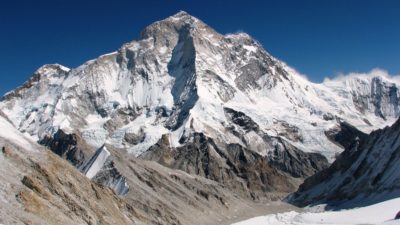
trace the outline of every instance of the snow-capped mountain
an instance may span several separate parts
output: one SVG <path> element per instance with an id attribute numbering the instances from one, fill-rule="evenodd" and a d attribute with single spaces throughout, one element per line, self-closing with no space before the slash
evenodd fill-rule
<path id="1" fill-rule="evenodd" d="M 275 190 L 287 185 L 282 181 L 286 174 L 295 177 L 306 177 L 327 166 L 327 162 L 320 154 L 332 161 L 335 154 L 342 151 L 342 147 L 329 139 L 325 133 L 339 128 L 339 123 L 345 121 L 366 132 L 392 123 L 400 114 L 400 93 L 397 82 L 386 77 L 354 77 L 331 80 L 320 84 L 313 83 L 297 72 L 265 51 L 259 43 L 244 33 L 221 35 L 200 20 L 184 12 L 175 15 L 150 25 L 143 30 L 139 39 L 123 45 L 119 50 L 87 62 L 77 68 L 69 69 L 58 64 L 44 65 L 22 86 L 4 96 L 0 103 L 0 108 L 19 130 L 42 143 L 49 143 L 60 132 L 78 136 L 93 149 L 98 149 L 105 144 L 118 149 L 125 149 L 134 156 L 155 160 L 168 166 L 203 175 L 218 181 L 233 183 L 225 175 L 248 181 L 249 177 L 243 175 L 241 171 L 249 172 L 261 190 Z M 279 174 L 274 185 L 258 174 L 254 163 L 260 163 L 267 173 Z M 72 158 L 77 166 L 85 162 L 88 156 L 83 150 Z M 198 153 L 190 155 L 192 161 L 181 158 L 193 147 Z M 173 150 L 174 160 L 166 162 L 169 152 Z M 225 166 L 223 171 L 213 161 Z M 285 191 L 295 187 L 293 183 Z"/>
<path id="2" fill-rule="evenodd" d="M 305 180 L 297 192 L 292 195 L 289 200 L 296 204 L 304 206 L 310 204 L 326 203 L 330 206 L 336 207 L 345 204 L 345 206 L 359 206 L 363 204 L 369 204 L 400 196 L 400 164 L 398 163 L 400 159 L 400 119 L 390 127 L 374 131 L 369 135 L 357 134 L 354 138 L 352 142 L 330 167 Z"/>
<path id="3" fill-rule="evenodd" d="M 202 177 L 164 167 L 156 163 L 132 158 L 125 152 L 104 148 L 100 148 L 82 167 L 80 171 L 52 152 L 47 150 L 42 146 L 32 141 L 14 127 L 0 111 L 0 224 L 39 224 L 43 225 L 64 224 L 79 224 L 130 225 L 135 224 L 142 225 L 157 224 L 180 225 L 184 224 L 205 225 L 215 224 L 215 221 L 228 221 L 237 216 L 239 210 L 244 217 L 254 216 L 258 209 L 259 205 L 255 205 L 253 201 L 238 192 L 233 192 L 218 183 Z M 127 191 L 126 182 L 134 187 L 134 191 Z M 124 174 L 126 178 L 120 177 L 120 172 Z M 275 210 L 278 212 L 283 210 L 282 207 Z"/>

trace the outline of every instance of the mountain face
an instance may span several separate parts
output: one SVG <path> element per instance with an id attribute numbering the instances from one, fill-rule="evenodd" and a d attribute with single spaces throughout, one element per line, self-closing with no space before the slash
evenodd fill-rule
<path id="1" fill-rule="evenodd" d="M 400 91 L 396 82 L 384 77 L 353 77 L 333 80 L 318 84 L 312 83 L 292 69 L 266 52 L 259 43 L 246 34 L 242 33 L 224 35 L 218 33 L 198 19 L 182 12 L 146 27 L 142 32 L 139 39 L 123 45 L 119 50 L 87 62 L 73 70 L 57 64 L 43 66 L 22 86 L 4 96 L 0 102 L 0 108 L 17 129 L 47 147 L 79 168 L 94 156 L 96 150 L 103 148 L 126 152 L 135 157 L 157 161 L 162 165 L 205 177 L 245 192 L 256 198 L 266 192 L 289 192 L 296 189 L 299 181 L 327 167 L 337 153 L 343 151 L 343 146 L 331 141 L 329 134 L 339 129 L 341 123 L 346 122 L 366 132 L 394 122 L 400 114 Z M 114 157 L 116 168 L 120 160 Z M 104 182 L 110 184 L 116 176 Z M 111 164 L 104 162 L 105 168 Z"/>
<path id="2" fill-rule="evenodd" d="M 169 169 L 156 163 L 133 158 L 121 151 L 104 146 L 94 153 L 83 165 L 80 171 L 58 155 L 33 142 L 19 131 L 4 117 L 0 115 L 0 223 L 5 224 L 41 224 L 45 225 L 60 224 L 102 224 L 106 225 L 123 224 L 136 224 L 140 225 L 157 224 L 168 224 L 173 225 L 188 224 L 211 225 L 220 220 L 222 224 L 231 224 L 233 218 L 247 218 L 262 213 L 264 203 L 256 203 L 242 192 L 233 192 L 218 183 L 202 177 L 188 174 L 182 171 Z M 274 212 L 280 212 L 288 207 L 283 204 L 270 203 Z M 125 181 L 134 191 L 126 192 Z M 127 177 L 116 176 L 117 172 Z"/>
<path id="3" fill-rule="evenodd" d="M 305 206 L 303 205 L 325 203 L 334 207 L 343 203 L 354 202 L 353 204 L 362 204 L 389 199 L 393 196 L 398 196 L 400 188 L 399 159 L 400 161 L 400 119 L 392 126 L 377 130 L 368 135 L 356 135 L 352 142 L 330 167 L 310 177 L 300 186 L 299 190 L 290 197 L 290 201 L 298 205 Z"/>

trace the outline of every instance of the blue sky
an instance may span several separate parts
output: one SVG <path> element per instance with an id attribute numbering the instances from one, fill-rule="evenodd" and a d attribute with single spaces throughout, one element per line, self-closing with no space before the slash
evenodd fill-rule
<path id="1" fill-rule="evenodd" d="M 22 84 L 41 65 L 49 63 L 59 63 L 69 67 L 75 67 L 102 54 L 116 50 L 124 43 L 137 38 L 140 32 L 146 25 L 174 14 L 180 10 L 184 10 L 202 20 L 221 33 L 228 33 L 243 31 L 248 33 L 262 43 L 266 50 L 307 76 L 311 81 L 320 82 L 325 77 L 332 77 L 339 73 L 360 72 L 367 72 L 377 67 L 387 70 L 392 74 L 400 74 L 400 1 L 379 0 L 374 1 L 364 0 L 282 0 L 278 1 L 258 0 L 242 0 L 149 0 L 143 1 L 111 0 L 3 0 L 0 3 L 0 95 Z"/>

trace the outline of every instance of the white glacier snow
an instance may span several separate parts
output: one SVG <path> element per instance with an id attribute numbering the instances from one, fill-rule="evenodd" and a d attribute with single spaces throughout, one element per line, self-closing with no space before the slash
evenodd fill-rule
<path id="1" fill-rule="evenodd" d="M 104 145 L 103 147 L 99 148 L 91 158 L 81 166 L 80 170 L 81 170 L 83 174 L 84 174 L 90 179 L 91 179 L 101 170 L 108 158 L 111 154 L 110 153 L 106 148 Z"/>
<path id="2" fill-rule="evenodd" d="M 318 210 L 318 205 L 312 208 L 308 208 L 305 212 L 297 212 L 293 211 L 257 217 L 233 224 L 231 225 L 362 225 L 400 225 L 400 220 L 394 220 L 395 216 L 400 210 L 400 198 L 397 198 L 376 204 L 364 207 L 338 211 L 331 211 L 311 212 L 314 210 Z"/>
<path id="3" fill-rule="evenodd" d="M 30 142 L 30 138 L 25 136 L 3 117 L 0 114 L 0 137 L 8 140 L 12 142 L 17 144 L 27 150 L 35 151 L 36 147 L 32 147 L 32 145 Z"/>

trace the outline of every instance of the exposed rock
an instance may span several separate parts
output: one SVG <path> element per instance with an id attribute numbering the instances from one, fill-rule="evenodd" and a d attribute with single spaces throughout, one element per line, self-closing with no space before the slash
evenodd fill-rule
<path id="1" fill-rule="evenodd" d="M 66 134 L 63 130 L 59 129 L 52 137 L 47 136 L 43 139 L 39 141 L 39 143 L 48 147 L 52 151 L 61 157 L 69 161 L 73 165 L 77 167 L 81 166 L 88 157 L 92 152 L 88 146 L 82 142 L 80 137 L 76 134 Z"/>
<path id="2" fill-rule="evenodd" d="M 252 119 L 242 112 L 237 111 L 230 108 L 225 107 L 224 110 L 225 113 L 231 121 L 235 124 L 239 126 L 247 132 L 252 131 L 250 130 L 257 132 L 259 131 L 259 125 L 252 120 Z"/>
<path id="3" fill-rule="evenodd" d="M 350 145 L 354 143 L 355 140 L 358 139 L 362 142 L 363 142 L 367 139 L 368 135 L 360 131 L 356 128 L 350 124 L 344 121 L 340 122 L 338 127 L 333 128 L 327 131 L 325 131 L 325 135 L 333 142 L 339 145 L 345 149 L 350 147 Z"/>
<path id="4" fill-rule="evenodd" d="M 77 170 L 72 165 L 50 151 L 44 151 L 39 145 L 31 144 L 36 149 L 25 149 L 0 137 L 0 144 L 9 148 L 14 153 L 14 157 L 6 158 L 0 154 L 0 177 L 2 181 L 0 188 L 0 201 L 7 201 L 7 204 L 0 204 L 0 214 L 1 222 L 5 224 L 102 224 L 106 225 L 117 224 L 155 224 L 181 225 L 179 224 L 210 225 L 218 221 L 221 225 L 230 224 L 241 219 L 263 214 L 267 212 L 280 212 L 291 207 L 284 204 L 270 202 L 267 208 L 265 202 L 254 202 L 235 193 L 215 182 L 195 175 L 190 175 L 178 170 L 171 170 L 156 163 L 136 159 L 119 150 L 109 149 L 114 158 L 119 163 L 114 165 L 123 174 L 134 189 L 126 194 L 123 198 L 119 198 L 114 191 L 87 178 Z M 100 172 L 95 177 L 99 176 Z"/>
<path id="5" fill-rule="evenodd" d="M 296 142 L 303 142 L 303 138 L 298 127 L 292 125 L 285 121 L 276 120 L 275 122 L 274 120 L 274 129 L 278 130 L 278 136 L 284 137 L 288 139 L 289 140 Z"/>
<path id="6" fill-rule="evenodd" d="M 93 178 L 94 181 L 107 187 L 109 187 L 114 190 L 116 194 L 120 196 L 124 196 L 128 193 L 129 189 L 129 186 L 126 179 L 117 169 L 114 164 L 114 162 L 111 157 L 109 157 L 101 169 Z"/>
<path id="7" fill-rule="evenodd" d="M 76 134 L 67 134 L 61 130 L 58 130 L 52 138 L 46 137 L 38 143 L 49 147 L 54 153 L 67 160 L 73 165 L 78 168 L 90 179 L 92 179 L 100 184 L 111 188 L 119 195 L 124 195 L 129 191 L 129 186 L 126 182 L 126 178 L 122 176 L 114 166 L 114 163 L 110 154 L 104 146 L 99 149 L 91 155 L 91 148 L 82 142 L 80 137 Z"/>
<path id="8" fill-rule="evenodd" d="M 171 90 L 174 102 L 174 109 L 165 126 L 170 129 L 175 130 L 183 124 L 184 120 L 186 120 L 189 114 L 189 112 L 194 106 L 199 97 L 197 93 L 195 59 L 196 61 L 196 52 L 193 38 L 190 30 L 192 25 L 188 24 L 184 24 L 180 29 L 179 38 L 176 46 L 173 50 L 171 60 L 168 64 L 168 72 L 175 80 L 174 84 Z"/>
<path id="9" fill-rule="evenodd" d="M 318 153 L 306 153 L 296 148 L 280 138 L 272 138 L 266 136 L 265 139 L 272 143 L 276 143 L 273 150 L 268 151 L 268 160 L 271 165 L 272 166 L 293 176 L 299 178 L 306 178 L 328 167 L 329 164 L 326 158 L 322 155 Z"/>
<path id="10" fill-rule="evenodd" d="M 93 180 L 100 184 L 101 184 L 114 190 L 118 195 L 123 196 L 127 194 L 129 190 L 129 186 L 126 180 L 115 167 L 112 159 L 111 154 L 106 148 L 107 147 L 103 146 L 97 150 L 92 157 L 85 162 L 79 169 L 82 173 L 86 175 L 88 178 Z"/>
<path id="11" fill-rule="evenodd" d="M 327 121 L 332 120 L 336 119 L 335 118 L 335 116 L 330 113 L 326 113 L 324 114 L 323 115 L 323 119 Z"/>
<path id="12" fill-rule="evenodd" d="M 101 117 L 105 117 L 109 114 L 111 114 L 111 119 L 110 119 L 105 123 L 103 127 L 110 132 L 114 131 L 118 128 L 134 120 L 138 117 L 139 113 L 137 109 L 133 109 L 132 107 L 123 108 L 121 107 L 116 103 L 114 103 L 112 109 L 108 110 L 109 112 L 105 111 L 103 116 Z"/>
<path id="13" fill-rule="evenodd" d="M 273 137 L 260 130 L 259 125 L 244 113 L 227 108 L 225 108 L 225 112 L 232 123 L 239 126 L 246 133 L 253 131 L 262 139 L 264 146 L 264 154 L 266 157 L 269 164 L 276 168 L 297 178 L 304 178 L 312 175 L 329 166 L 327 159 L 319 153 L 306 153 L 298 149 L 280 137 Z M 291 140 L 300 140 L 301 136 L 298 132 L 298 128 L 290 125 L 286 122 L 282 121 L 275 121 L 275 125 L 284 127 L 284 129 L 279 129 L 286 132 L 282 133 L 278 134 Z M 248 144 L 248 150 L 258 152 L 251 148 L 251 142 L 256 141 L 252 137 L 248 142 L 245 137 L 247 135 L 238 130 L 233 129 L 231 132 L 243 140 Z"/>
<path id="14" fill-rule="evenodd" d="M 249 150 L 238 144 L 225 144 L 217 143 L 211 138 L 207 137 L 201 133 L 194 133 L 183 146 L 176 148 L 170 147 L 168 137 L 164 136 L 157 144 L 153 146 L 146 152 L 139 157 L 142 158 L 156 161 L 163 165 L 173 168 L 180 169 L 189 173 L 203 176 L 221 183 L 234 190 L 244 193 L 249 193 L 250 197 L 257 198 L 274 193 L 286 193 L 290 192 L 296 188 L 296 181 L 290 178 L 292 176 L 301 178 L 309 176 L 322 169 L 327 167 L 328 163 L 326 159 L 320 154 L 304 153 L 287 144 L 284 149 L 277 150 L 265 157 L 264 157 L 253 151 Z M 243 115 L 239 118 L 244 118 Z"/>
<path id="15" fill-rule="evenodd" d="M 125 141 L 130 144 L 135 145 L 139 143 L 144 141 L 145 135 L 145 134 L 143 130 L 144 129 L 140 129 L 138 133 L 125 133 L 124 138 Z"/>
<path id="16" fill-rule="evenodd" d="M 379 117 L 385 119 L 392 116 L 398 117 L 400 114 L 400 91 L 398 87 L 395 83 L 386 82 L 380 77 L 373 77 L 370 82 L 366 82 L 361 79 L 355 79 L 352 83 L 348 82 L 346 85 L 352 86 L 356 86 L 356 90 L 351 91 L 351 96 L 354 104 L 357 110 L 364 114 L 369 110 L 373 109 L 374 114 Z"/>

